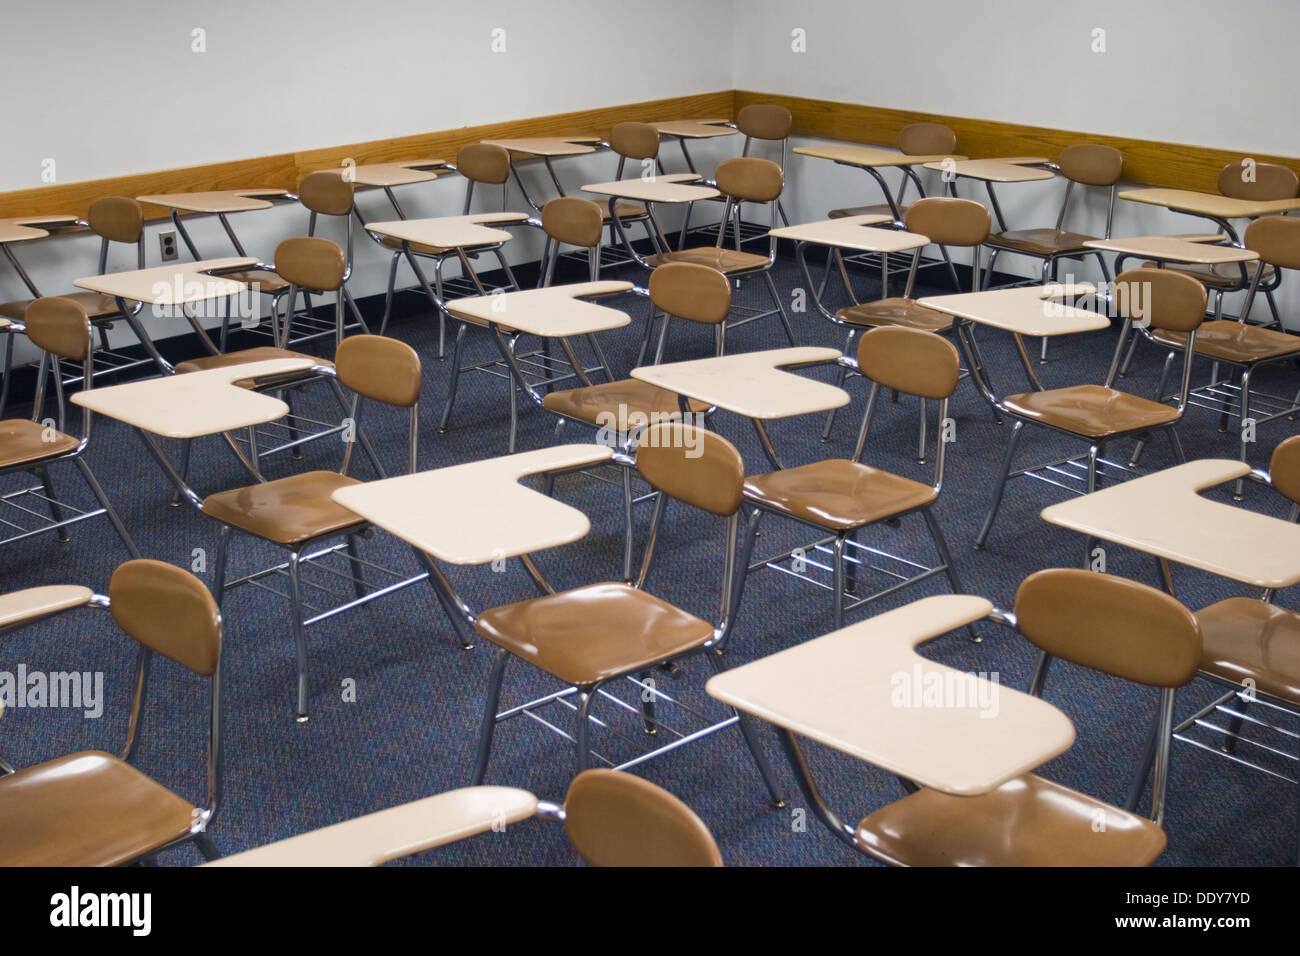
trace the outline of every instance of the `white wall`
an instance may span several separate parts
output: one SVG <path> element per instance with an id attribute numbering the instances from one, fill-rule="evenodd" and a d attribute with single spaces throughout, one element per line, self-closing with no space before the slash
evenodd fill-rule
<path id="1" fill-rule="evenodd" d="M 5 108 L 0 114 L 0 191 L 40 186 L 43 161 L 54 159 L 57 182 L 67 182 L 236 159 L 732 88 L 730 42 L 732 0 L 479 0 L 469 3 L 440 0 L 129 0 L 47 0 L 6 10 Z M 73 278 L 94 273 L 99 242 L 86 235 L 13 247 L 43 293 L 70 291 Z M 231 221 L 249 253 L 270 262 L 277 241 L 306 231 L 306 213 L 295 206 L 237 215 Z M 437 183 L 402 187 L 398 195 L 410 216 L 460 214 L 465 182 L 448 176 Z M 384 290 L 389 257 L 362 234 L 350 289 L 359 297 Z M 615 160 L 608 153 L 557 162 L 567 187 L 613 178 Z M 186 219 L 201 254 L 211 257 L 233 254 L 214 218 Z M 395 218 L 381 192 L 359 195 L 359 204 L 369 220 Z M 0 302 L 27 296 L 7 263 L 0 262 Z M 158 337 L 188 330 L 182 319 L 146 318 L 147 327 Z M 536 259 L 541 245 L 529 234 L 510 249 L 513 261 Z M 166 222 L 149 226 L 148 264 L 158 264 L 157 232 L 173 228 Z M 132 251 L 118 247 L 109 268 L 134 268 Z M 707 145 L 695 152 L 707 168 L 727 150 Z M 205 29 L 206 53 L 192 52 L 192 30 Z M 549 196 L 539 169 L 528 174 L 540 197 Z M 505 53 L 492 52 L 493 30 L 505 30 Z M 501 200 L 498 193 L 476 201 L 476 209 Z M 511 209 L 525 206 L 512 192 Z"/>
<path id="2" fill-rule="evenodd" d="M 1300 155 L 1300 126 L 1291 120 L 1300 70 L 1291 42 L 1300 32 L 1300 5 L 1289 0 L 1055 0 L 911 0 L 905 3 L 853 0 L 812 0 L 798 5 L 782 0 L 746 0 L 735 8 L 735 88 L 1079 131 L 1081 141 L 1095 133 L 1287 156 Z M 829 208 L 880 202 L 880 192 L 864 172 L 796 156 L 789 169 L 790 216 L 804 221 L 822 217 Z M 1011 229 L 1053 225 L 1064 186 L 1060 180 L 998 187 L 998 197 Z M 1115 235 L 1202 231 L 1208 222 L 1124 201 L 1116 202 Z M 1099 235 L 1105 224 L 1105 198 L 1095 195 L 1073 202 L 1069 227 Z M 1003 255 L 998 269 L 1036 275 L 1036 261 Z M 960 182 L 959 194 L 987 202 L 981 184 Z M 1300 297 L 1284 285 L 1281 292 L 1292 314 L 1300 313 Z M 1094 264 L 1074 269 L 1079 278 L 1100 278 Z M 1104 30 L 1105 52 L 1093 52 L 1095 29 Z M 794 30 L 803 30 L 805 53 L 792 50 Z"/>
<path id="3" fill-rule="evenodd" d="M 111 5 L 95 0 L 45 0 L 6 11 L 5 109 L 0 115 L 0 191 L 40 185 L 43 159 L 52 159 L 60 182 L 234 159 L 735 87 L 1013 122 L 1253 151 L 1300 155 L 1300 132 L 1289 107 L 1300 73 L 1288 45 L 1300 34 L 1300 5 L 1283 0 L 1094 0 L 1045 4 L 1038 0 L 910 0 L 906 3 L 853 0 L 501 0 L 467 3 L 444 0 L 262 0 L 139 0 Z M 793 156 L 788 172 L 787 208 L 795 220 L 820 219 L 829 208 L 879 201 L 878 190 L 863 172 Z M 74 277 L 94 272 L 97 242 L 82 235 L 14 247 L 45 293 L 67 291 Z M 300 207 L 237 215 L 232 222 L 251 253 L 269 260 L 277 242 L 306 228 Z M 1008 186 L 998 193 L 1012 228 L 1051 224 L 1062 186 L 1059 182 Z M 401 189 L 408 215 L 458 214 L 464 182 L 450 178 Z M 1129 235 L 1199 229 L 1197 220 L 1120 201 L 1114 231 Z M 380 292 L 386 283 L 387 256 L 362 235 L 351 287 L 358 296 Z M 612 177 L 614 161 L 607 155 L 558 161 L 561 176 L 569 186 Z M 215 220 L 194 218 L 189 225 L 203 255 L 227 255 L 230 247 Z M 1077 208 L 1072 227 L 1096 232 L 1104 225 L 1104 203 L 1096 196 Z M 693 150 L 705 170 L 737 148 L 735 140 L 718 140 Z M 392 217 L 381 193 L 367 191 L 358 200 L 368 219 Z M 0 263 L 0 301 L 27 294 L 6 264 Z M 528 236 L 509 247 L 513 261 L 535 258 L 540 245 Z M 160 337 L 180 330 L 178 320 L 151 319 L 150 329 Z M 149 227 L 148 262 L 157 261 L 160 223 Z M 806 53 L 791 52 L 791 30 L 805 30 Z M 505 29 L 506 53 L 491 52 L 493 29 Z M 191 52 L 195 28 L 206 30 L 206 53 Z M 998 267 L 1032 272 L 1029 260 L 1002 259 Z M 1106 30 L 1106 53 L 1092 53 L 1095 28 Z M 126 251 L 118 251 L 110 267 L 134 267 Z M 664 153 L 671 170 L 682 166 L 672 145 Z M 549 195 L 536 170 L 528 174 L 540 195 Z M 964 183 L 962 195 L 985 198 Z"/>

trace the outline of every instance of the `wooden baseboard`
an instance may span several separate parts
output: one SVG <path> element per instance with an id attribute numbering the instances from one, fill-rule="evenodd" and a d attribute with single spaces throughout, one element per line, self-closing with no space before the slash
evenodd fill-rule
<path id="1" fill-rule="evenodd" d="M 432 156 L 453 159 L 459 147 L 488 138 L 565 135 L 606 135 L 615 123 L 627 120 L 649 121 L 703 116 L 731 116 L 750 103 L 779 103 L 793 112 L 797 134 L 862 143 L 893 146 L 903 125 L 919 121 L 941 122 L 956 130 L 958 151 L 971 156 L 1045 155 L 1054 157 L 1065 146 L 1083 141 L 1110 144 L 1125 153 L 1125 181 L 1214 192 L 1220 168 L 1245 157 L 1285 165 L 1300 173 L 1300 159 L 1119 137 L 1099 133 L 1039 127 L 751 91 L 728 90 L 591 109 L 533 118 L 181 168 L 33 188 L 0 193 L 0 217 L 55 214 L 84 215 L 95 198 L 112 195 L 138 196 L 147 194 L 258 187 L 294 188 L 309 171 L 338 167 L 348 158 L 359 164 Z M 168 210 L 150 205 L 145 212 L 150 219 L 166 218 Z"/>
<path id="2" fill-rule="evenodd" d="M 629 120 L 652 121 L 682 118 L 733 115 L 732 91 L 717 91 L 497 123 L 239 160 L 33 188 L 0 193 L 0 218 L 31 215 L 64 214 L 85 215 L 92 201 L 104 196 L 123 196 L 260 187 L 294 189 L 306 173 L 325 168 L 337 168 L 348 158 L 359 164 L 423 157 L 440 157 L 453 161 L 459 147 L 488 138 L 567 135 L 607 135 L 614 124 Z M 167 218 L 169 209 L 146 205 L 146 216 L 151 219 Z"/>
<path id="3" fill-rule="evenodd" d="M 974 157 L 988 156 L 1045 155 L 1053 158 L 1066 146 L 1084 141 L 1114 146 L 1124 154 L 1124 180 L 1152 185 L 1216 192 L 1218 174 L 1224 165 L 1250 157 L 1256 161 L 1285 165 L 1300 173 L 1300 159 L 1249 151 L 1249 144 L 1243 144 L 1243 152 L 1114 136 L 1095 132 L 1037 127 L 964 117 L 899 110 L 856 104 L 739 90 L 733 92 L 736 111 L 751 103 L 778 103 L 793 112 L 797 134 L 887 146 L 896 145 L 899 130 L 913 122 L 937 122 L 950 126 L 957 134 L 957 152 Z"/>

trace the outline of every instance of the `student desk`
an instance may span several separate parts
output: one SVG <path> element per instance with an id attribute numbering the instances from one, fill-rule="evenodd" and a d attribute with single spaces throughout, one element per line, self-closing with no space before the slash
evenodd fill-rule
<path id="1" fill-rule="evenodd" d="M 689 412 L 689 398 L 751 419 L 769 459 L 776 468 L 784 467 L 767 434 L 763 422 L 840 408 L 849 403 L 851 397 L 842 388 L 788 372 L 785 368 L 837 362 L 842 356 L 838 350 L 824 347 L 793 347 L 642 367 L 631 370 L 631 377 L 678 394 L 684 412 Z"/>
<path id="2" fill-rule="evenodd" d="M 223 277 L 215 273 L 251 268 L 257 264 L 257 259 L 245 256 L 197 261 L 186 265 L 175 264 L 76 279 L 74 285 L 80 288 L 115 297 L 119 308 L 136 336 L 162 374 L 169 375 L 174 369 L 159 352 L 139 321 L 138 313 L 144 304 L 158 308 L 178 306 L 210 354 L 220 354 L 191 308 L 196 303 L 238 294 L 251 288 L 246 283 Z M 132 312 L 127 309 L 127 301 L 139 303 Z"/>
<path id="3" fill-rule="evenodd" d="M 698 174 L 687 147 L 687 141 L 708 139 L 736 135 L 739 131 L 730 124 L 730 120 L 723 118 L 708 118 L 706 119 L 690 119 L 659 122 L 652 124 L 662 136 L 669 136 L 677 141 L 689 171 Z"/>
<path id="4" fill-rule="evenodd" d="M 242 257 L 247 254 L 229 222 L 228 214 L 270 208 L 273 200 L 285 201 L 295 197 L 284 189 L 256 188 L 254 189 L 210 191 L 186 193 L 145 195 L 136 197 L 139 202 L 168 207 L 171 211 L 171 219 L 193 259 L 197 261 L 202 258 L 183 223 L 182 213 L 213 215 L 217 216 L 237 255 Z"/>
<path id="5" fill-rule="evenodd" d="M 249 867 L 371 867 L 449 844 L 533 817 L 538 811 L 538 798 L 525 790 L 497 786 L 477 786 L 445 792 L 318 829 L 213 861 L 206 866 Z"/>
<path id="6" fill-rule="evenodd" d="M 1087 247 L 1116 253 L 1116 272 L 1120 271 L 1121 264 L 1128 258 L 1137 257 L 1163 262 L 1200 265 L 1214 265 L 1240 263 L 1245 277 L 1244 263 L 1257 260 L 1258 256 L 1255 252 L 1235 246 L 1218 244 L 1223 237 L 1216 234 L 1199 234 L 1187 236 L 1146 236 L 1088 240 L 1083 244 Z"/>
<path id="7" fill-rule="evenodd" d="M 844 266 L 842 252 L 881 254 L 882 299 L 888 297 L 888 254 L 909 251 L 914 251 L 914 264 L 919 262 L 920 251 L 929 243 L 929 239 L 921 234 L 894 229 L 875 228 L 882 224 L 894 225 L 889 215 L 865 214 L 777 228 L 770 231 L 772 237 L 794 241 L 796 245 L 796 254 L 808 283 L 808 288 L 814 303 L 820 313 L 834 324 L 844 324 L 823 303 L 818 286 L 813 279 L 806 259 L 807 245 L 823 246 L 836 252 L 843 283 L 855 306 L 860 303 L 853 291 Z"/>
<path id="8" fill-rule="evenodd" d="M 405 214 L 392 189 L 397 186 L 433 181 L 439 177 L 451 172 L 445 160 L 437 158 L 382 163 L 356 165 L 342 168 L 344 178 L 358 186 L 382 188 L 396 214 L 404 220 Z"/>
<path id="9" fill-rule="evenodd" d="M 1075 739 L 1071 721 L 1050 703 L 977 675 L 963 673 L 917 655 L 914 648 L 943 634 L 982 619 L 994 610 L 985 598 L 965 595 L 930 596 L 714 676 L 705 687 L 712 697 L 775 725 L 800 786 L 830 830 L 852 844 L 855 827 L 846 825 L 820 800 L 795 736 L 803 736 L 923 786 L 962 796 L 983 795 L 1066 751 Z M 937 706 L 924 693 L 932 683 L 951 691 Z"/>
<path id="10" fill-rule="evenodd" d="M 1110 327 L 1107 315 L 1056 302 L 1052 300 L 1096 294 L 1096 287 L 1086 284 L 1053 284 L 926 297 L 917 302 L 921 306 L 954 316 L 954 331 L 965 355 L 972 379 L 983 396 L 996 411 L 1001 411 L 1000 401 L 993 391 L 980 351 L 964 330 L 963 323 L 970 322 L 1012 333 L 1027 378 L 1035 390 L 1043 390 L 1024 346 L 1023 335 L 1046 338 L 1100 330 Z"/>
<path id="11" fill-rule="evenodd" d="M 1163 562 L 1176 562 L 1255 587 L 1278 590 L 1300 582 L 1300 525 L 1202 497 L 1201 491 L 1249 475 L 1251 467 L 1237 460 L 1207 459 L 1192 461 L 1130 480 L 1044 509 L 1041 514 L 1047 522 L 1156 556 Z M 1162 575 L 1168 587 L 1167 571 Z"/>
<path id="12" fill-rule="evenodd" d="M 698 175 L 685 173 L 583 185 L 581 190 L 608 198 L 609 218 L 628 254 L 636 263 L 646 269 L 650 268 L 644 257 L 634 249 L 615 211 L 618 200 L 628 200 L 643 203 L 653 227 L 653 240 L 660 253 L 671 251 L 654 211 L 654 206 L 661 203 L 678 204 L 718 198 L 721 194 L 716 188 L 686 184 L 698 180 Z"/>
<path id="13" fill-rule="evenodd" d="M 1267 215 L 1280 214 L 1300 209 L 1300 198 L 1263 201 L 1239 199 L 1217 194 L 1170 188 L 1140 188 L 1117 193 L 1119 198 L 1141 204 L 1158 206 L 1178 212 L 1211 219 L 1227 232 L 1234 244 L 1240 245 L 1240 238 L 1228 222 L 1233 219 L 1252 219 Z"/>
<path id="14" fill-rule="evenodd" d="M 541 406 L 543 398 L 537 389 L 552 386 L 576 377 L 585 385 L 592 385 L 587 371 L 603 371 L 608 381 L 614 375 L 594 333 L 624 327 L 632 321 L 626 312 L 584 300 L 589 297 L 614 295 L 634 291 L 631 282 L 609 280 L 562 285 L 449 300 L 446 311 L 455 319 L 486 328 L 492 332 L 506 366 L 506 377 L 511 380 L 511 419 L 509 451 L 514 451 L 517 429 L 517 407 L 514 384 L 518 384 L 536 405 Z M 525 353 L 517 352 L 518 339 L 525 334 L 548 340 L 558 340 L 568 359 L 567 364 L 551 357 L 549 351 Z M 567 339 L 578 336 L 586 337 L 598 359 L 596 368 L 584 370 Z M 469 367 L 493 372 L 493 362 Z M 451 385 L 453 396 L 460 369 L 456 364 Z"/>
<path id="15" fill-rule="evenodd" d="M 1000 231 L 1006 231 L 1007 227 L 993 187 L 994 183 L 1012 183 L 1051 180 L 1056 174 L 1051 170 L 1038 167 L 1049 162 L 1048 158 L 1032 156 L 925 163 L 925 168 L 942 171 L 947 179 L 950 195 L 957 197 L 956 178 L 966 178 L 983 182 Z"/>
<path id="16" fill-rule="evenodd" d="M 0 595 L 0 632 L 66 610 L 91 604 L 96 595 L 87 587 L 71 585 L 49 585 L 29 588 Z"/>
<path id="17" fill-rule="evenodd" d="M 893 167 L 901 168 L 906 176 L 914 181 L 919 195 L 924 196 L 924 190 L 913 167 L 933 162 L 940 163 L 945 160 L 964 160 L 964 156 L 940 154 L 910 155 L 878 148 L 856 145 L 821 145 L 815 146 L 795 147 L 794 153 L 828 160 L 837 164 L 861 168 L 873 177 L 879 185 L 889 206 L 893 220 L 901 227 L 902 217 L 893 193 L 886 182 L 880 170 Z"/>
<path id="18" fill-rule="evenodd" d="M 503 147 L 511 152 L 511 171 L 524 198 L 530 207 L 540 211 L 541 205 L 532 198 L 519 175 L 516 163 L 517 158 L 528 160 L 542 160 L 558 196 L 563 197 L 566 193 L 553 166 L 553 159 L 562 157 L 591 154 L 603 148 L 597 136 L 577 136 L 572 137 L 530 137 L 482 140 L 485 144 Z"/>

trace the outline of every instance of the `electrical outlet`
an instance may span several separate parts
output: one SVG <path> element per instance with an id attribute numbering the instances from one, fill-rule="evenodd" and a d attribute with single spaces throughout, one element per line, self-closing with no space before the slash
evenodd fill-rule
<path id="1" fill-rule="evenodd" d="M 175 231 L 167 231 L 159 234 L 160 257 L 163 262 L 175 261 L 179 256 L 177 244 L 177 236 Z"/>

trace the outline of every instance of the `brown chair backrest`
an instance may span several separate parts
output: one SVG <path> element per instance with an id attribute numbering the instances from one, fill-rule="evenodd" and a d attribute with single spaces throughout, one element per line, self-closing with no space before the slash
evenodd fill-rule
<path id="1" fill-rule="evenodd" d="M 1082 143 L 1068 146 L 1060 153 L 1057 164 L 1065 177 L 1080 184 L 1094 186 L 1111 186 L 1119 180 L 1123 165 L 1123 154 L 1117 149 L 1108 145 Z"/>
<path id="2" fill-rule="evenodd" d="M 1273 488 L 1295 504 L 1300 504 L 1300 434 L 1286 439 L 1276 447 L 1271 457 L 1269 468 Z"/>
<path id="3" fill-rule="evenodd" d="M 627 159 L 640 160 L 652 159 L 658 156 L 660 141 L 659 132 L 653 125 L 639 122 L 622 122 L 612 127 L 609 140 L 611 148 L 619 155 Z"/>
<path id="4" fill-rule="evenodd" d="M 736 118 L 736 126 L 742 135 L 761 140 L 782 140 L 788 136 L 792 127 L 793 119 L 791 112 L 784 107 L 774 104 L 751 104 L 741 109 Z"/>
<path id="5" fill-rule="evenodd" d="M 1300 177 L 1288 167 L 1269 163 L 1256 163 L 1252 166 L 1240 161 L 1227 164 L 1220 172 L 1217 183 L 1220 194 L 1233 198 L 1256 201 L 1268 201 L 1295 198 L 1300 187 Z"/>
<path id="6" fill-rule="evenodd" d="M 122 630 L 140 643 L 204 676 L 212 676 L 217 670 L 222 640 L 222 623 L 219 610 L 207 586 L 188 571 L 162 561 L 135 559 L 120 565 L 112 575 L 108 591 L 112 616 Z"/>
<path id="7" fill-rule="evenodd" d="M 1198 328 L 1204 319 L 1207 300 L 1206 287 L 1191 276 L 1170 270 L 1150 268 L 1129 269 L 1115 278 L 1112 292 L 1119 316 L 1149 323 L 1151 327 L 1176 332 L 1185 332 Z"/>
<path id="8" fill-rule="evenodd" d="M 565 801 L 565 828 L 568 838 L 583 860 L 593 866 L 625 867 L 722 867 L 722 856 L 706 825 L 687 805 L 663 788 L 632 774 L 606 769 L 591 769 L 579 774 L 571 783 Z"/>
<path id="9" fill-rule="evenodd" d="M 125 197 L 104 197 L 94 201 L 89 209 L 86 221 L 92 231 L 102 238 L 117 242 L 130 243 L 138 242 L 141 238 L 144 226 L 144 219 L 142 206 L 137 200 Z"/>
<path id="10" fill-rule="evenodd" d="M 725 320 L 729 312 L 731 303 L 731 289 L 729 280 L 721 272 L 704 265 L 682 262 L 670 262 L 657 267 L 652 271 L 649 281 L 649 297 L 655 306 L 671 315 L 701 323 L 715 325 Z"/>
<path id="11" fill-rule="evenodd" d="M 972 200 L 946 197 L 931 197 L 917 200 L 908 207 L 904 217 L 907 230 L 927 236 L 932 242 L 947 246 L 978 246 L 986 240 L 992 227 L 989 211 L 980 203 Z"/>
<path id="12" fill-rule="evenodd" d="M 604 222 L 602 209 L 596 202 L 576 197 L 556 197 L 546 203 L 541 210 L 542 227 L 547 236 L 559 242 L 586 248 L 591 248 L 600 244 Z"/>
<path id="13" fill-rule="evenodd" d="M 353 392 L 390 405 L 409 408 L 419 402 L 422 382 L 421 364 L 417 353 L 411 346 L 397 339 L 371 334 L 360 334 L 346 337 L 337 347 L 334 362 L 338 379 Z"/>
<path id="14" fill-rule="evenodd" d="M 24 315 L 27 337 L 42 350 L 64 358 L 77 361 L 84 361 L 90 345 L 90 325 L 87 313 L 81 304 L 73 299 L 60 297 L 43 297 L 35 300 L 28 305 Z"/>
<path id="15" fill-rule="evenodd" d="M 1019 630 L 1031 643 L 1050 654 L 1111 675 L 1147 685 L 1170 688 L 1183 686 L 1195 678 L 1201 657 L 1201 635 L 1195 616 L 1173 597 L 1147 585 L 1121 577 L 1081 569 L 1057 568 L 1037 572 L 1024 579 L 1017 592 L 1014 609 Z"/>
<path id="16" fill-rule="evenodd" d="M 1243 240 L 1245 247 L 1256 252 L 1264 262 L 1281 268 L 1300 269 L 1300 218 L 1279 215 L 1262 217 L 1250 223 L 1244 234 Z"/>
<path id="17" fill-rule="evenodd" d="M 295 237 L 281 242 L 274 251 L 274 269 L 284 280 L 297 287 L 317 291 L 335 291 L 342 286 L 347 267 L 344 251 L 333 241 L 318 237 Z"/>
<path id="18" fill-rule="evenodd" d="M 956 389 L 960 372 L 960 359 L 956 348 L 945 338 L 929 332 L 901 327 L 882 326 L 864 333 L 859 339 L 857 350 L 859 369 L 865 377 L 889 389 L 929 399 L 940 400 L 950 397 Z"/>
<path id="19" fill-rule="evenodd" d="M 905 155 L 920 155 L 951 154 L 955 149 L 957 137 L 952 129 L 942 124 L 924 122 L 907 125 L 899 132 L 898 147 Z"/>
<path id="20" fill-rule="evenodd" d="M 657 490 L 671 497 L 716 515 L 732 516 L 740 509 L 744 480 L 744 464 L 739 452 L 728 440 L 717 434 L 697 426 L 680 422 L 658 422 L 644 430 L 637 444 L 636 467 L 646 481 Z"/>
<path id="21" fill-rule="evenodd" d="M 300 182 L 298 189 L 299 200 L 305 208 L 318 214 L 336 216 L 346 216 L 351 214 L 354 202 L 354 184 L 344 178 L 344 170 L 321 170 L 307 174 Z"/>
<path id="22" fill-rule="evenodd" d="M 715 178 L 718 190 L 730 197 L 749 202 L 769 202 L 778 198 L 782 193 L 784 177 L 780 165 L 770 160 L 754 157 L 735 157 L 723 161 L 716 167 Z"/>
<path id="23" fill-rule="evenodd" d="M 509 150 L 496 144 L 476 143 L 461 147 L 456 156 L 456 168 L 463 176 L 477 183 L 496 185 L 504 184 L 509 177 L 511 166 Z"/>

